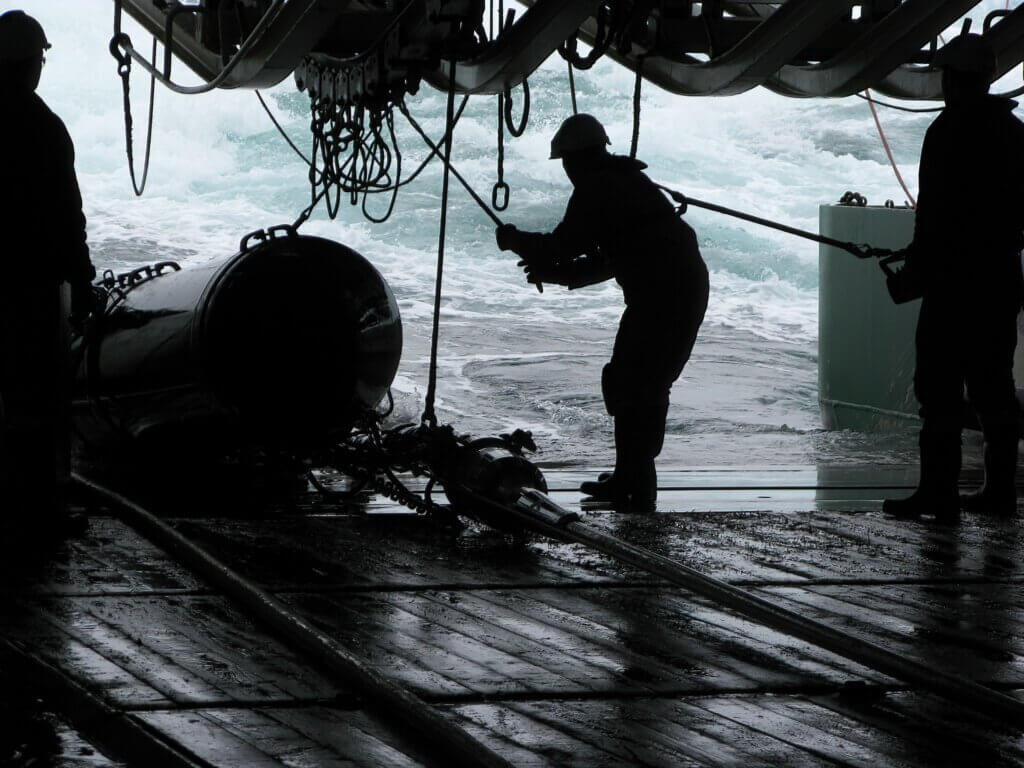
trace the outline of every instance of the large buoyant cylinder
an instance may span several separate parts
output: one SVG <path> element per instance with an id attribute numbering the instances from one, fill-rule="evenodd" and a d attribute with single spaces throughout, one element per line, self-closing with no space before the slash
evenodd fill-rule
<path id="1" fill-rule="evenodd" d="M 228 260 L 175 271 L 157 269 L 138 272 L 116 284 L 108 277 L 109 305 L 78 344 L 75 404 L 76 427 L 88 442 L 102 442 L 114 436 L 191 441 L 198 447 L 245 442 L 292 447 L 312 446 L 348 433 L 359 414 L 374 407 L 385 395 L 396 373 L 401 353 L 402 331 L 397 302 L 382 276 L 366 259 L 344 245 L 318 237 L 300 236 L 287 228 L 245 238 L 241 251 Z"/>

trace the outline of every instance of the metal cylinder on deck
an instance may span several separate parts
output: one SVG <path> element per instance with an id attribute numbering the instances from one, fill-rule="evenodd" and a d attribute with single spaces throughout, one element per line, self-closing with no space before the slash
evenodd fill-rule
<path id="1" fill-rule="evenodd" d="M 360 413 L 375 406 L 386 393 L 398 367 L 403 339 L 398 306 L 384 278 L 366 259 L 345 246 L 327 239 L 297 235 L 289 227 L 247 236 L 239 252 L 228 260 L 175 271 L 159 270 L 123 285 L 111 284 L 108 307 L 78 344 L 75 407 L 76 427 L 88 442 L 102 442 L 116 436 L 171 441 L 184 439 L 199 447 L 245 442 L 296 448 L 310 445 L 346 434 Z"/>
<path id="2" fill-rule="evenodd" d="M 500 438 L 482 438 L 470 442 L 460 450 L 458 461 L 452 462 L 443 480 L 445 492 L 457 512 L 473 517 L 497 529 L 517 533 L 523 530 L 522 522 L 517 518 L 501 512 L 500 507 L 507 507 L 516 503 L 525 487 L 544 491 L 548 490 L 545 478 L 539 469 L 521 454 L 513 450 Z M 479 498 L 486 500 L 489 504 L 480 504 Z"/>

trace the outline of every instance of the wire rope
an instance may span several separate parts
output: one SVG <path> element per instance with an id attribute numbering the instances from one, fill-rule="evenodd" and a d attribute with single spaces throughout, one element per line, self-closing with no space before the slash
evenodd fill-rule
<path id="1" fill-rule="evenodd" d="M 916 200 L 904 180 L 897 164 L 886 136 L 873 101 L 869 98 L 869 91 L 864 91 L 868 98 L 868 104 L 876 126 L 881 142 L 897 180 L 908 199 L 912 208 L 916 208 Z"/>
<path id="2" fill-rule="evenodd" d="M 442 199 L 440 217 L 437 268 L 435 286 L 431 347 L 427 390 L 424 410 L 420 421 L 434 427 L 437 423 L 435 408 L 437 373 L 437 359 L 440 324 L 440 313 L 444 266 L 444 258 L 450 172 L 451 168 L 451 154 L 454 124 L 454 114 L 455 78 L 456 67 L 453 61 L 450 69 L 446 116 L 446 130 L 444 150 L 444 167 L 442 187 Z"/>

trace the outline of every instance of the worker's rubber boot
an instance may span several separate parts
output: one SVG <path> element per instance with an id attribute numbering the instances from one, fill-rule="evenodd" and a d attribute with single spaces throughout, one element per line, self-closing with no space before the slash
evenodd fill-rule
<path id="1" fill-rule="evenodd" d="M 668 405 L 640 402 L 627 409 L 622 409 L 616 419 L 617 468 L 615 473 L 628 497 L 628 505 L 625 511 L 636 513 L 654 512 L 657 495 L 657 482 L 655 459 L 661 449 L 663 439 L 665 414 Z"/>
<path id="2" fill-rule="evenodd" d="M 580 492 L 587 497 L 586 501 L 613 503 L 617 505 L 626 503 L 629 499 L 615 473 L 601 473 L 596 481 L 584 481 L 580 487 Z"/>
<path id="3" fill-rule="evenodd" d="M 981 513 L 999 517 L 1013 517 L 1017 511 L 1016 473 L 1018 454 L 1018 439 L 1015 433 L 986 440 L 984 447 L 984 462 L 985 476 L 983 486 L 977 491 L 961 495 L 960 502 L 964 511 Z"/>
<path id="4" fill-rule="evenodd" d="M 634 466 L 629 486 L 630 490 L 629 497 L 629 511 L 637 513 L 655 512 L 657 495 L 657 478 L 654 459 L 652 457 L 637 462 Z"/>
<path id="5" fill-rule="evenodd" d="M 920 440 L 920 477 L 918 487 L 908 498 L 895 500 L 889 498 L 883 502 L 883 512 L 898 518 L 913 519 L 925 515 L 933 515 L 937 523 L 952 524 L 958 523 L 960 513 L 958 483 L 961 459 L 960 433 L 945 434 L 938 436 L 928 436 L 923 430 Z"/>

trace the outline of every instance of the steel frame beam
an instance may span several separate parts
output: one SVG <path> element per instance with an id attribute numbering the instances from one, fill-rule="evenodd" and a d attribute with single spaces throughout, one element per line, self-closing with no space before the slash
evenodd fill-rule
<path id="1" fill-rule="evenodd" d="M 519 84 L 567 39 L 573 35 L 584 21 L 597 12 L 602 0 L 534 0 L 523 16 L 487 47 L 485 52 L 471 60 L 456 62 L 455 67 L 455 90 L 460 93 L 495 94 Z M 424 79 L 436 88 L 447 91 L 452 63 L 443 60 L 436 70 L 424 74 Z"/>
<path id="2" fill-rule="evenodd" d="M 267 26 L 263 34 L 218 86 L 225 88 L 249 87 L 256 88 L 273 86 L 289 76 L 330 27 L 348 10 L 353 0 L 333 0 L 329 4 L 318 0 L 287 0 Z M 182 25 L 174 25 L 173 52 L 187 66 L 207 82 L 213 81 L 224 68 L 220 55 L 209 50 Z M 164 42 L 167 15 L 151 0 L 123 0 L 123 8 L 151 34 Z M 288 34 L 273 34 L 284 29 Z"/>
<path id="3" fill-rule="evenodd" d="M 643 73 L 648 80 L 673 93 L 683 95 L 731 95 L 749 90 L 763 83 L 810 45 L 828 29 L 849 13 L 853 0 L 823 2 L 819 0 L 789 0 L 731 49 L 707 62 L 691 59 L 683 63 L 654 57 L 643 61 Z M 635 70 L 637 58 L 631 57 L 626 64 Z M 624 57 L 610 53 L 617 60 L 622 61 Z"/>
<path id="4" fill-rule="evenodd" d="M 876 23 L 844 51 L 826 62 L 811 66 L 784 66 L 776 75 L 765 82 L 766 86 L 781 93 L 809 97 L 834 97 L 847 96 L 875 86 L 933 39 L 939 33 L 976 5 L 977 0 L 907 0 L 895 10 Z"/>
<path id="5" fill-rule="evenodd" d="M 941 72 L 932 68 L 916 67 L 900 67 L 874 86 L 875 90 L 889 97 L 905 99 L 933 99 L 938 100 L 942 99 Z M 984 35 L 990 42 L 997 55 L 997 68 L 996 79 L 1006 74 L 1024 59 L 1024 6 L 1015 9 L 1008 15 L 997 21 Z"/>

